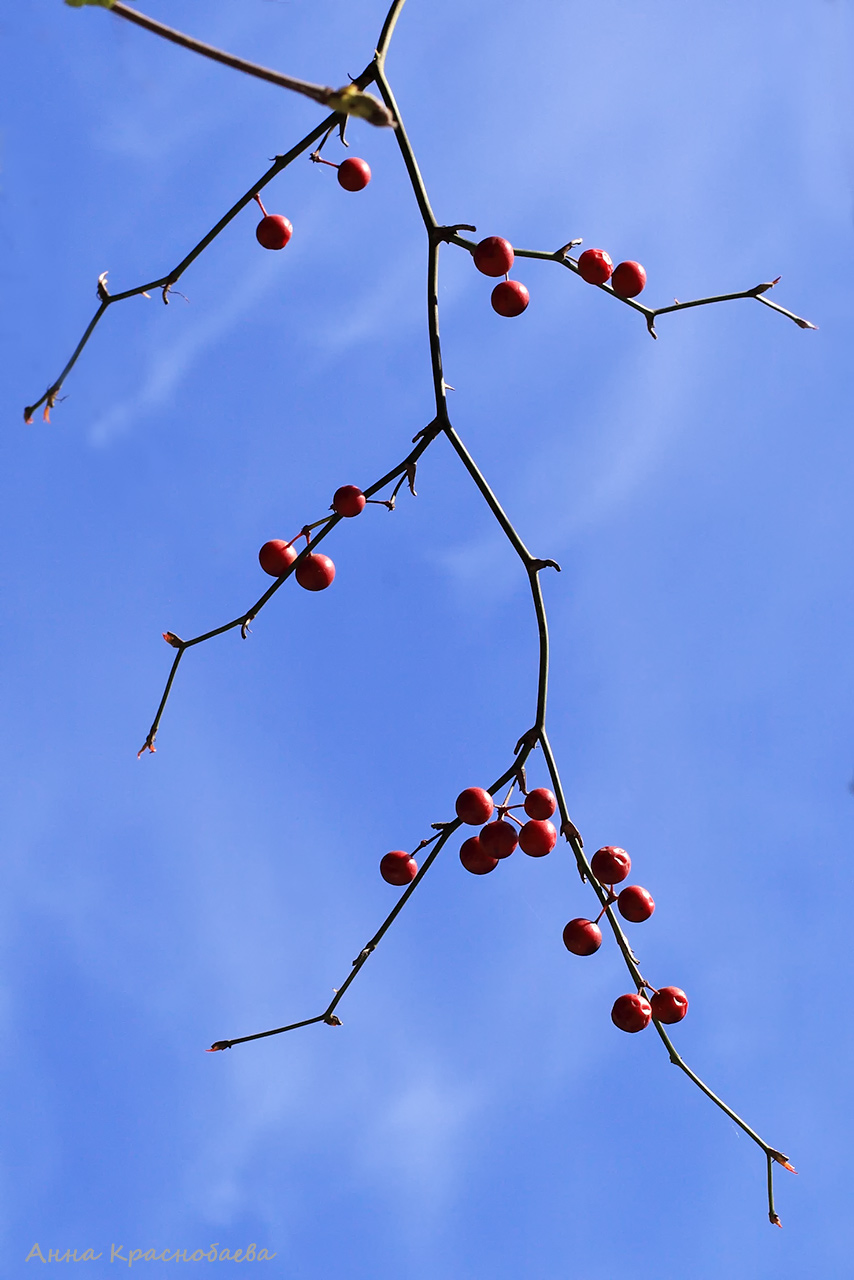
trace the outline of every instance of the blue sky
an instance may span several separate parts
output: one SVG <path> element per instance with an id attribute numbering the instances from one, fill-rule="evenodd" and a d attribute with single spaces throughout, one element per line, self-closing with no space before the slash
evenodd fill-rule
<path id="1" fill-rule="evenodd" d="M 575 238 L 645 264 L 651 306 L 782 278 L 772 297 L 820 326 L 813 334 L 748 300 L 660 318 L 654 344 L 641 318 L 549 263 L 518 262 L 532 304 L 516 321 L 493 315 L 487 282 L 455 248 L 442 251 L 441 326 L 453 421 L 533 552 L 563 565 L 544 580 L 553 646 L 548 728 L 585 847 L 622 844 L 658 905 L 652 921 L 628 929 L 650 980 L 685 987 L 692 1007 L 673 1037 L 688 1062 L 801 1171 L 776 1177 L 782 1232 L 767 1224 L 762 1154 L 670 1065 L 654 1033 L 621 1035 L 608 1013 L 629 982 L 612 943 L 584 961 L 563 950 L 562 925 L 594 907 L 565 850 L 536 861 L 517 854 L 488 878 L 465 874 L 451 842 L 341 1005 L 342 1029 L 319 1027 L 206 1056 L 207 1044 L 320 1012 L 395 898 L 376 870 L 387 849 L 413 848 L 466 785 L 484 785 L 504 770 L 535 709 L 536 634 L 525 575 L 446 443 L 436 440 L 418 468 L 418 497 L 342 523 L 325 545 L 338 570 L 328 593 L 282 589 L 242 643 L 233 632 L 186 655 L 153 755 L 136 761 L 172 658 L 159 633 L 195 634 L 238 615 L 266 588 L 257 547 L 323 515 L 338 484 L 367 485 L 401 459 L 432 414 L 424 299 L 425 239 L 391 133 L 353 123 L 350 148 L 374 170 L 364 193 L 342 192 L 329 169 L 298 161 L 263 196 L 295 229 L 282 254 L 260 250 L 247 210 L 186 274 L 170 307 L 137 298 L 110 309 L 46 426 L 20 413 L 54 379 L 92 313 L 100 271 L 117 291 L 166 272 L 258 176 L 321 118 L 315 105 L 203 61 L 105 13 L 39 0 L 5 14 L 0 245 L 5 292 L 2 463 L 2 1025 L 5 1097 L 0 1275 L 28 1275 L 30 1247 L 107 1251 L 80 1274 L 104 1275 L 111 1249 L 268 1248 L 276 1277 L 540 1280 L 846 1277 L 850 1129 L 848 952 L 854 759 L 850 361 L 852 244 L 852 12 L 845 0 L 704 5 L 408 2 L 387 65 L 438 217 L 548 251 Z M 147 12 L 222 47 L 313 81 L 341 84 L 369 61 L 385 12 L 374 0 L 150 2 Z"/>

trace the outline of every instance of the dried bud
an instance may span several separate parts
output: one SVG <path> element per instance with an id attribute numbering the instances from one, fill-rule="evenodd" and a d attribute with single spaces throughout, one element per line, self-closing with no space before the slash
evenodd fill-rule
<path id="1" fill-rule="evenodd" d="M 396 127 L 396 123 L 390 111 L 375 97 L 358 89 L 352 84 L 326 94 L 325 104 L 333 110 L 361 118 L 377 127 Z"/>

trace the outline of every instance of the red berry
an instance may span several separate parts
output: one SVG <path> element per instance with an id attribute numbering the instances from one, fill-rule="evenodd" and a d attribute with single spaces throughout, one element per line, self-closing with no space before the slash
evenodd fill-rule
<path id="1" fill-rule="evenodd" d="M 651 1019 L 652 1014 L 650 1002 L 640 993 L 625 994 L 618 998 L 612 1007 L 611 1018 L 614 1025 L 625 1032 L 634 1033 L 641 1031 L 647 1027 Z"/>
<path id="2" fill-rule="evenodd" d="M 455 807 L 457 815 L 463 823 L 470 825 L 481 825 L 489 820 L 494 810 L 494 806 L 491 795 L 485 789 L 472 787 L 463 791 L 457 798 Z"/>
<path id="3" fill-rule="evenodd" d="M 627 876 L 631 868 L 631 859 L 624 849 L 613 846 L 606 846 L 594 852 L 591 862 L 591 868 L 595 877 L 601 884 L 612 885 L 622 882 Z"/>
<path id="4" fill-rule="evenodd" d="M 460 860 L 464 868 L 473 874 L 482 875 L 491 872 L 498 864 L 498 859 L 487 852 L 483 847 L 478 837 L 474 836 L 466 840 L 460 848 Z"/>
<path id="5" fill-rule="evenodd" d="M 645 270 L 642 265 L 635 261 L 627 261 L 621 263 L 615 268 L 611 277 L 611 285 L 615 293 L 619 296 L 629 298 L 634 297 L 641 293 L 645 286 L 647 278 Z"/>
<path id="6" fill-rule="evenodd" d="M 622 890 L 617 899 L 618 909 L 623 917 L 630 922 L 639 923 L 644 921 L 651 917 L 655 909 L 655 905 L 652 897 L 647 890 L 637 885 L 631 885 Z"/>
<path id="7" fill-rule="evenodd" d="M 497 859 L 502 859 L 510 856 L 518 845 L 518 838 L 515 827 L 510 823 L 503 820 L 497 820 L 484 827 L 480 833 L 479 839 L 482 847 L 489 855 Z"/>
<path id="8" fill-rule="evenodd" d="M 332 505 L 336 513 L 344 517 L 354 517 L 361 513 L 366 503 L 365 497 L 360 489 L 352 485 L 346 485 L 338 488 L 333 497 Z"/>
<path id="9" fill-rule="evenodd" d="M 542 820 L 550 818 L 554 813 L 557 807 L 555 795 L 547 788 L 538 788 L 528 793 L 524 802 L 525 813 L 531 818 Z"/>
<path id="10" fill-rule="evenodd" d="M 359 191 L 365 188 L 371 180 L 371 170 L 366 161 L 355 157 L 349 157 L 338 166 L 338 183 L 346 190 L 353 192 Z"/>
<path id="11" fill-rule="evenodd" d="M 259 562 L 263 570 L 271 576 L 278 578 L 284 573 L 297 557 L 297 549 L 290 544 L 278 539 L 274 539 L 265 543 L 259 551 Z"/>
<path id="12" fill-rule="evenodd" d="M 482 273 L 491 277 L 506 275 L 509 271 L 514 261 L 514 251 L 508 240 L 495 236 L 484 238 L 476 247 L 473 254 L 474 265 Z"/>
<path id="13" fill-rule="evenodd" d="M 567 923 L 563 931 L 563 941 L 567 949 L 574 954 L 581 956 L 591 955 L 598 950 L 602 942 L 602 936 L 600 928 L 595 922 L 582 918 L 575 918 Z"/>
<path id="14" fill-rule="evenodd" d="M 519 836 L 519 844 L 523 852 L 533 857 L 541 857 L 547 855 L 555 846 L 557 835 L 555 828 L 550 821 L 531 820 L 522 827 Z"/>
<path id="15" fill-rule="evenodd" d="M 280 215 L 265 215 L 256 227 L 256 238 L 263 247 L 270 250 L 279 250 L 286 246 L 290 239 L 293 231 L 292 225 L 288 219 Z"/>
<path id="16" fill-rule="evenodd" d="M 688 1000 L 684 991 L 677 987 L 670 986 L 661 989 L 652 995 L 651 1002 L 652 1016 L 662 1023 L 671 1024 L 681 1021 L 686 1015 L 688 1008 Z"/>
<path id="17" fill-rule="evenodd" d="M 416 877 L 418 869 L 416 862 L 407 851 L 398 850 L 390 852 L 383 856 L 380 863 L 380 871 L 383 879 L 388 883 L 400 887 L 409 884 Z"/>
<path id="18" fill-rule="evenodd" d="M 295 571 L 295 576 L 300 586 L 311 591 L 321 591 L 331 584 L 335 576 L 335 566 L 330 558 L 320 553 L 311 553 L 299 565 Z"/>
<path id="19" fill-rule="evenodd" d="M 500 315 L 506 317 L 514 317 L 519 315 L 527 308 L 529 301 L 529 293 L 526 287 L 518 281 L 508 280 L 500 283 L 493 290 L 491 296 L 492 307 Z"/>
<path id="20" fill-rule="evenodd" d="M 613 270 L 612 260 L 605 250 L 591 248 L 583 252 L 578 259 L 578 273 L 586 282 L 596 285 L 604 284 L 611 277 Z"/>

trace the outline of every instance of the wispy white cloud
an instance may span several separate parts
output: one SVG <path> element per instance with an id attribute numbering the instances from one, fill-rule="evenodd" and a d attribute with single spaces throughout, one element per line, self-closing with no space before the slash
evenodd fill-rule
<path id="1" fill-rule="evenodd" d="M 256 302 L 274 286 L 278 277 L 266 261 L 261 261 L 253 271 L 246 273 L 237 289 L 224 300 L 220 306 L 194 319 L 183 334 L 169 344 L 159 347 L 146 377 L 137 393 L 110 407 L 95 422 L 89 431 L 89 442 L 96 446 L 103 446 L 125 433 L 142 417 L 165 404 L 175 389 L 201 355 L 228 333 Z"/>

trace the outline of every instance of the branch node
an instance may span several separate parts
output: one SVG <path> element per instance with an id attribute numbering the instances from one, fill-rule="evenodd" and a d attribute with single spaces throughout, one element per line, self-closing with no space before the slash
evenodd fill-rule
<path id="1" fill-rule="evenodd" d="M 172 647 L 176 649 L 183 649 L 185 646 L 185 642 L 174 633 L 169 631 L 162 633 L 163 639 Z"/>
<path id="2" fill-rule="evenodd" d="M 369 944 L 360 952 L 359 956 L 352 962 L 353 967 L 365 961 L 375 949 L 375 944 Z"/>
<path id="3" fill-rule="evenodd" d="M 323 1021 L 327 1024 L 334 1027 L 343 1025 L 340 1019 L 334 1014 L 330 1014 L 324 1015 Z"/>
<path id="4" fill-rule="evenodd" d="M 204 1052 L 211 1052 L 220 1051 L 232 1048 L 232 1042 L 226 1040 L 222 1041 L 214 1042 L 210 1048 Z"/>
<path id="5" fill-rule="evenodd" d="M 559 564 L 552 559 L 542 559 L 536 558 L 531 561 L 530 567 L 533 571 L 538 572 L 547 567 L 550 567 L 561 573 L 561 568 Z"/>
<path id="6" fill-rule="evenodd" d="M 537 746 L 540 734 L 540 727 L 534 726 L 520 737 L 514 748 L 514 755 L 517 755 L 523 747 L 527 747 L 531 751 Z"/>
<path id="7" fill-rule="evenodd" d="M 582 244 L 583 240 L 580 238 L 572 240 L 557 250 L 556 250 L 554 255 L 556 259 L 560 260 L 566 257 L 570 250 Z"/>

